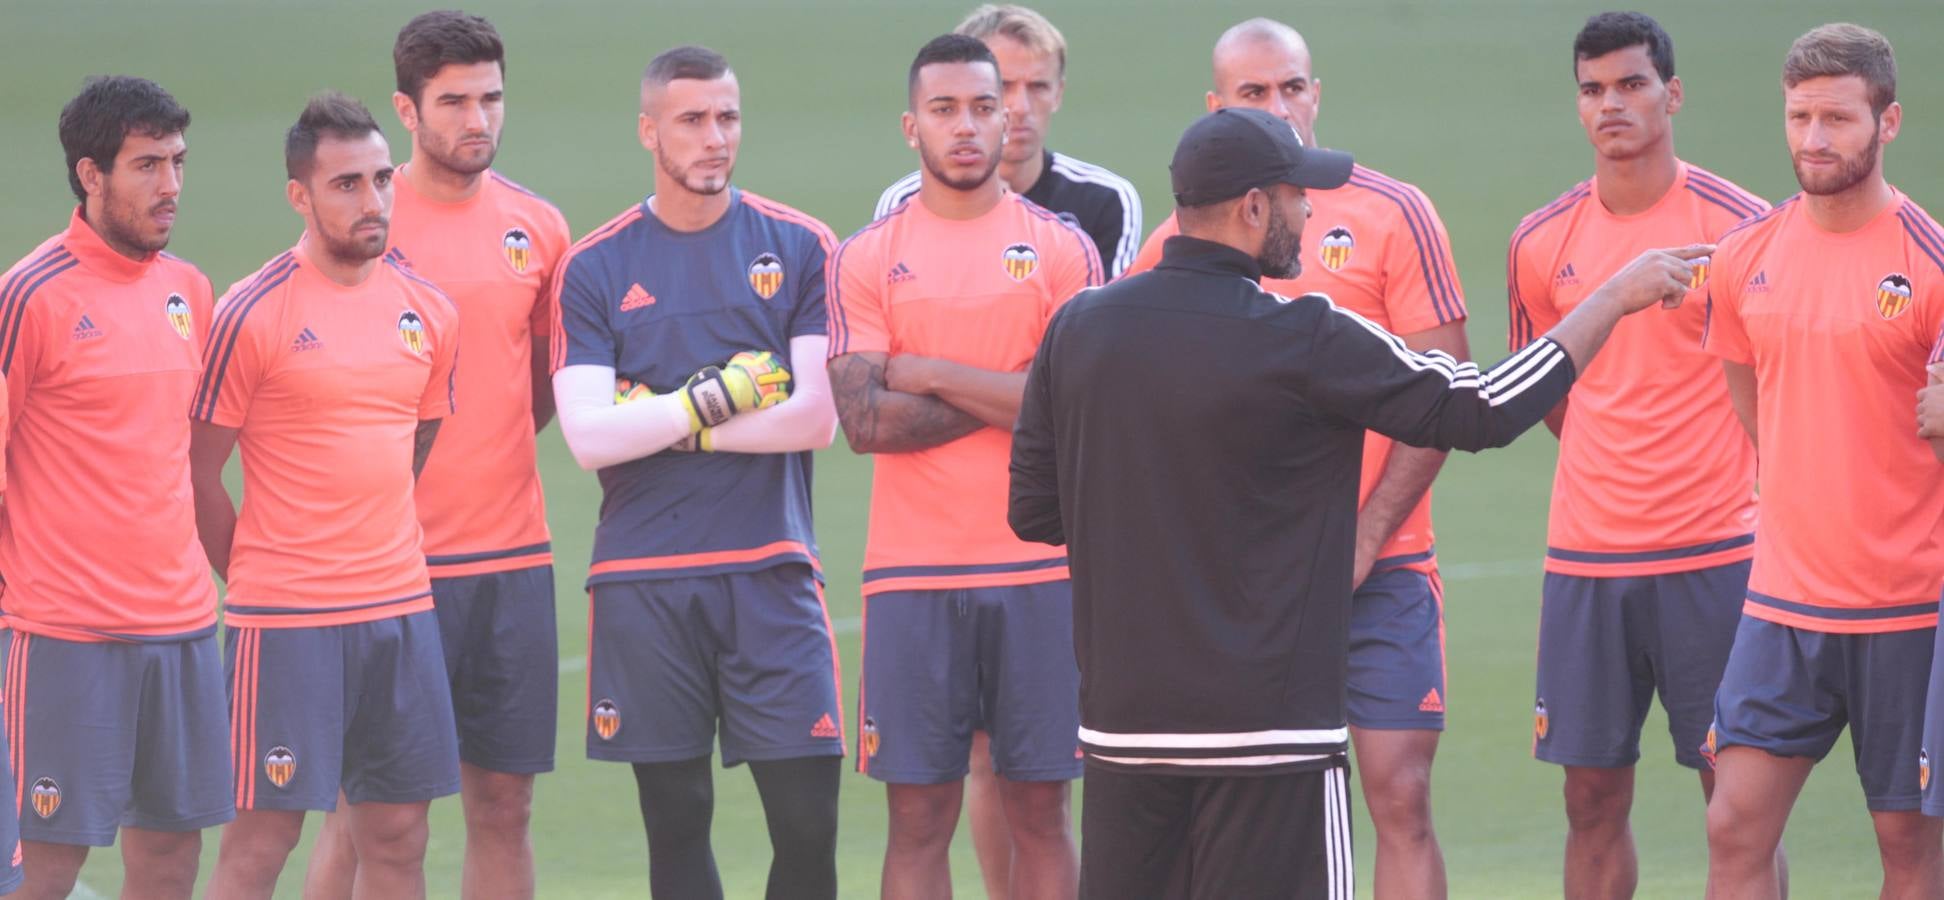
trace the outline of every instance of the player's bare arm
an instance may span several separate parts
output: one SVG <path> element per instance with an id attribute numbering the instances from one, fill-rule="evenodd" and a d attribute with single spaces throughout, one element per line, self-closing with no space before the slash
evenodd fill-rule
<path id="1" fill-rule="evenodd" d="M 1025 372 L 1010 373 L 979 368 L 943 359 L 898 353 L 887 360 L 885 372 L 886 385 L 893 391 L 936 397 L 994 427 L 1011 431 L 1018 416 L 1026 378 Z"/>
<path id="2" fill-rule="evenodd" d="M 531 359 L 531 374 L 532 412 L 535 433 L 542 431 L 555 415 L 555 402 L 550 369 L 550 354 L 549 339 L 543 335 L 536 335 L 532 338 Z"/>
<path id="3" fill-rule="evenodd" d="M 192 485 L 198 534 L 212 569 L 226 581 L 231 549 L 237 518 L 236 507 L 223 480 L 223 471 L 237 442 L 239 430 L 198 421 L 192 422 L 190 456 Z"/>
<path id="4" fill-rule="evenodd" d="M 1724 375 L 1734 410 L 1751 443 L 1757 445 L 1757 385 L 1753 366 L 1722 360 Z"/>
<path id="5" fill-rule="evenodd" d="M 427 461 L 443 419 L 420 420 L 415 431 L 413 458 L 413 474 L 415 479 L 421 474 Z"/>
<path id="6" fill-rule="evenodd" d="M 1556 439 L 1563 436 L 1564 419 L 1570 402 L 1570 397 L 1561 401 L 1551 412 L 1547 414 L 1544 420 L 1546 426 Z"/>
<path id="7" fill-rule="evenodd" d="M 1358 514 L 1357 537 L 1353 567 L 1353 586 L 1359 585 L 1368 577 L 1380 551 L 1433 484 L 1446 459 L 1447 451 L 1398 445 L 1394 446 L 1376 483 Z M 1471 358 L 1464 323 L 1460 320 L 1400 337 L 1411 350 L 1422 353 L 1437 349 L 1463 362 Z"/>
<path id="8" fill-rule="evenodd" d="M 887 354 L 880 352 L 852 352 L 831 359 L 827 366 L 836 412 L 852 451 L 859 453 L 885 453 L 914 452 L 941 445 L 973 433 L 987 423 L 941 399 L 893 390 L 886 383 Z"/>
<path id="9" fill-rule="evenodd" d="M 1929 441 L 1934 454 L 1940 462 L 1944 462 L 1944 362 L 1927 366 L 1927 386 L 1919 391 L 1918 416 L 1919 436 Z"/>

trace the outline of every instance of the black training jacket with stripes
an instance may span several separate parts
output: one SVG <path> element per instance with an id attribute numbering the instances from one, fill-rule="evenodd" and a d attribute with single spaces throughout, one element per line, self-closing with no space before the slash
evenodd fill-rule
<path id="1" fill-rule="evenodd" d="M 1081 673 L 1081 744 L 1094 763 L 1206 773 L 1292 771 L 1329 764 L 1346 746 L 1345 680 L 1351 583 L 1363 436 L 1366 428 L 1415 446 L 1477 450 L 1509 443 L 1565 398 L 1576 373 L 1564 349 L 1544 337 L 1487 371 L 1439 352 L 1413 353 L 1400 339 L 1316 293 L 1289 299 L 1261 289 L 1255 260 L 1223 245 L 1183 236 L 1170 238 L 1155 270 L 1084 292 L 1054 315 L 1031 367 L 1012 447 L 1009 522 L 1021 539 L 1068 546 L 1073 588 L 1075 650 Z"/>

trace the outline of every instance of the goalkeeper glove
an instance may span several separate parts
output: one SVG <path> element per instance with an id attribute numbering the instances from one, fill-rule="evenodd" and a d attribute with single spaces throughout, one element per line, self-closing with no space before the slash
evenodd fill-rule
<path id="1" fill-rule="evenodd" d="M 680 392 L 681 401 L 689 416 L 691 431 L 696 432 L 719 425 L 740 413 L 775 405 L 787 399 L 790 373 L 770 352 L 746 351 L 737 354 L 722 366 L 708 366 L 692 375 Z"/>

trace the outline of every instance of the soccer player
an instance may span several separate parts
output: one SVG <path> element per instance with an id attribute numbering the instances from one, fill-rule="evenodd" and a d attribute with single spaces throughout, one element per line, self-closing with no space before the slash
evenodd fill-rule
<path id="1" fill-rule="evenodd" d="M 713 804 L 711 753 L 719 724 L 724 765 L 748 762 L 763 804 L 773 850 L 768 897 L 836 897 L 835 849 L 843 741 L 835 644 L 824 605 L 811 510 L 812 451 L 829 446 L 837 423 L 822 362 L 827 352 L 826 263 L 836 241 L 826 226 L 801 212 L 731 185 L 741 134 L 740 83 L 723 56 L 707 48 L 683 45 L 654 57 L 642 76 L 638 137 L 654 158 L 654 193 L 579 241 L 560 265 L 552 339 L 553 379 L 563 435 L 579 464 L 599 473 L 603 496 L 590 575 L 589 687 L 586 744 L 589 758 L 632 763 L 648 842 L 651 893 L 660 899 L 722 896 L 709 838 Z"/>
<path id="2" fill-rule="evenodd" d="M 886 897 L 935 897 L 950 894 L 947 849 L 959 815 L 972 732 L 987 731 L 1012 844 L 1010 896 L 1072 896 L 1078 870 L 1068 807 L 1069 781 L 1078 776 L 1076 675 L 1071 646 L 1071 602 L 1065 557 L 1059 550 L 1020 541 L 1005 526 L 1006 463 L 1028 364 L 1049 316 L 1074 293 L 1102 282 L 1098 252 L 1078 226 L 1013 192 L 996 175 L 1008 119 L 996 55 L 977 38 L 953 34 L 929 42 L 910 65 L 903 133 L 922 162 L 920 193 L 844 242 L 833 266 L 830 375 L 839 417 L 852 450 L 876 455 L 863 579 L 866 616 L 858 767 L 887 785 L 890 824 L 882 886 Z"/>
<path id="3" fill-rule="evenodd" d="M 954 32 L 982 40 L 999 61 L 1008 124 L 1000 152 L 999 177 L 1010 189 L 1052 212 L 1070 214 L 1094 243 L 1111 279 L 1129 266 L 1139 246 L 1143 218 L 1139 195 L 1131 182 L 1109 170 L 1046 148 L 1047 132 L 1064 96 L 1067 47 L 1063 34 L 1041 14 L 1027 7 L 1009 4 L 984 4 L 971 11 Z M 873 218 L 882 218 L 919 192 L 923 173 L 916 170 L 889 186 L 880 196 Z M 975 785 L 984 779 L 974 774 Z"/>
<path id="4" fill-rule="evenodd" d="M 1132 263 L 1144 224 L 1138 192 L 1130 182 L 1107 169 L 1046 149 L 1046 133 L 1064 97 L 1067 43 L 1059 30 L 1041 14 L 1024 6 L 984 4 L 970 12 L 954 32 L 983 40 L 999 62 L 1008 125 L 1001 148 L 999 175 L 1010 189 L 1051 212 L 1070 214 L 1094 242 L 1110 279 Z M 983 730 L 973 734 L 965 803 L 988 897 L 1005 899 L 1011 853 L 1003 805 L 992 770 L 988 736 Z M 881 218 L 919 193 L 922 172 L 914 171 L 883 191 L 873 218 Z"/>
<path id="5" fill-rule="evenodd" d="M 10 632 L 5 648 L 5 728 L 25 845 L 16 845 L 12 810 L 1 817 L 0 850 L 14 864 L 0 872 L 0 890 L 19 884 L 24 861 L 27 897 L 67 897 L 90 848 L 120 842 L 130 896 L 188 898 L 198 876 L 202 828 L 233 819 L 222 662 L 216 640 L 216 593 L 196 539 L 195 508 L 190 498 L 190 424 L 183 414 L 195 392 L 214 302 L 209 281 L 195 266 L 163 252 L 173 232 L 183 181 L 189 113 L 162 87 L 144 78 L 91 78 L 62 111 L 58 129 L 77 206 L 68 224 L 0 278 L 0 360 L 8 395 L 6 516 L 0 521 L 1 621 Z"/>
<path id="6" fill-rule="evenodd" d="M 1763 506 L 1743 612 L 1721 682 L 1706 746 L 1715 759 L 1715 788 L 1708 809 L 1709 897 L 1777 897 L 1780 891 L 1773 857 L 1800 787 L 1847 726 L 1880 851 L 1884 897 L 1933 897 L 1944 894 L 1944 824 L 1918 811 L 1927 768 L 1921 734 L 1944 563 L 1944 479 L 1930 449 L 1911 427 L 1911 398 L 1922 388 L 1944 316 L 1944 228 L 1884 179 L 1883 151 L 1902 125 L 1892 47 L 1881 34 L 1853 24 L 1814 28 L 1793 43 L 1782 66 L 1785 135 L 1801 193 L 1724 234 L 1710 267 L 1705 346 L 1723 359 L 1731 398 L 1758 451 Z"/>
<path id="7" fill-rule="evenodd" d="M 1446 703 L 1443 590 L 1434 553 L 1430 488 L 1445 459 L 1444 451 L 1405 446 L 1372 432 L 1365 436 L 1353 581 L 1356 588 L 1350 627 L 1349 718 L 1361 785 L 1377 835 L 1375 891 L 1380 898 L 1443 896 L 1445 869 L 1433 825 L 1429 785 Z M 1360 165 L 1340 189 L 1310 191 L 1312 253 L 1295 279 L 1266 278 L 1264 288 L 1292 297 L 1316 291 L 1398 335 L 1416 352 L 1442 351 L 1461 361 L 1470 358 L 1464 327 L 1467 311 L 1445 228 L 1428 198 L 1417 188 Z M 1292 125 L 1307 146 L 1314 146 L 1321 90 L 1305 40 L 1288 25 L 1259 17 L 1231 27 L 1219 39 L 1213 52 L 1214 90 L 1206 95 L 1207 108 L 1244 107 L 1268 111 Z M 1144 271 L 1158 263 L 1165 239 L 1179 231 L 1172 215 L 1151 235 L 1130 272 Z"/>
<path id="8" fill-rule="evenodd" d="M 1704 804 L 1714 779 L 1700 752 L 1747 585 L 1756 522 L 1755 453 L 1739 424 L 1715 359 L 1699 346 L 1706 305 L 1698 299 L 1664 315 L 1631 317 L 1617 326 L 1604 351 L 1547 421 L 1561 442 L 1550 513 L 1539 641 L 1533 753 L 1565 768 L 1566 897 L 1630 897 L 1639 872 L 1629 820 L 1642 726 L 1656 689 L 1667 713 L 1677 763 L 1699 771 Z M 1523 349 L 1643 249 L 1674 244 L 1713 242 L 1737 222 L 1769 208 L 1763 200 L 1674 154 L 1672 118 L 1684 102 L 1670 38 L 1655 20 L 1638 12 L 1609 12 L 1590 17 L 1572 44 L 1580 121 L 1594 152 L 1595 175 L 1526 217 L 1512 236 L 1508 258 L 1511 350 Z"/>
<path id="9" fill-rule="evenodd" d="M 545 335 L 552 318 L 545 289 L 554 266 L 571 242 L 565 220 L 554 206 L 492 170 L 504 116 L 504 46 L 495 28 L 483 17 L 438 10 L 413 18 L 398 34 L 393 51 L 397 88 L 392 105 L 412 138 L 412 158 L 396 174 L 390 235 L 393 251 L 417 273 L 441 287 L 463 318 L 455 413 L 444 419 L 437 444 L 418 480 L 415 496 L 459 731 L 463 807 L 467 832 L 462 894 L 531 897 L 534 892 L 533 853 L 528 831 L 535 774 L 553 769 L 558 683 L 558 654 L 551 554 L 533 435 L 551 419 L 553 408 Z M 308 889 L 319 896 L 348 896 L 354 861 L 340 815 L 331 814 L 310 863 Z"/>
<path id="10" fill-rule="evenodd" d="M 225 830 L 209 896 L 214 898 L 267 897 L 302 831 L 305 810 L 333 810 L 342 790 L 357 858 L 356 891 L 360 896 L 423 897 L 428 802 L 459 790 L 458 739 L 412 491 L 442 419 L 453 411 L 458 312 L 437 288 L 385 253 L 393 194 L 390 149 L 365 106 L 328 91 L 313 98 L 286 137 L 287 198 L 307 226 L 297 245 L 230 289 L 218 306 L 200 385 L 190 407 L 197 524 L 210 564 L 227 580 L 226 619 L 236 818 Z M 240 442 L 245 496 L 240 518 L 222 480 L 223 466 Z"/>

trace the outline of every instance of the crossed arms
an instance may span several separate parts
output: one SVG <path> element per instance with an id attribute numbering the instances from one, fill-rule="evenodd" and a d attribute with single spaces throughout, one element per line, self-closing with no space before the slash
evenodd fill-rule
<path id="1" fill-rule="evenodd" d="M 996 372 L 932 357 L 871 351 L 845 353 L 830 359 L 827 366 L 838 418 L 852 451 L 859 453 L 908 453 L 940 446 L 990 426 L 1010 431 L 1017 418 L 1026 381 L 1025 372 Z"/>

